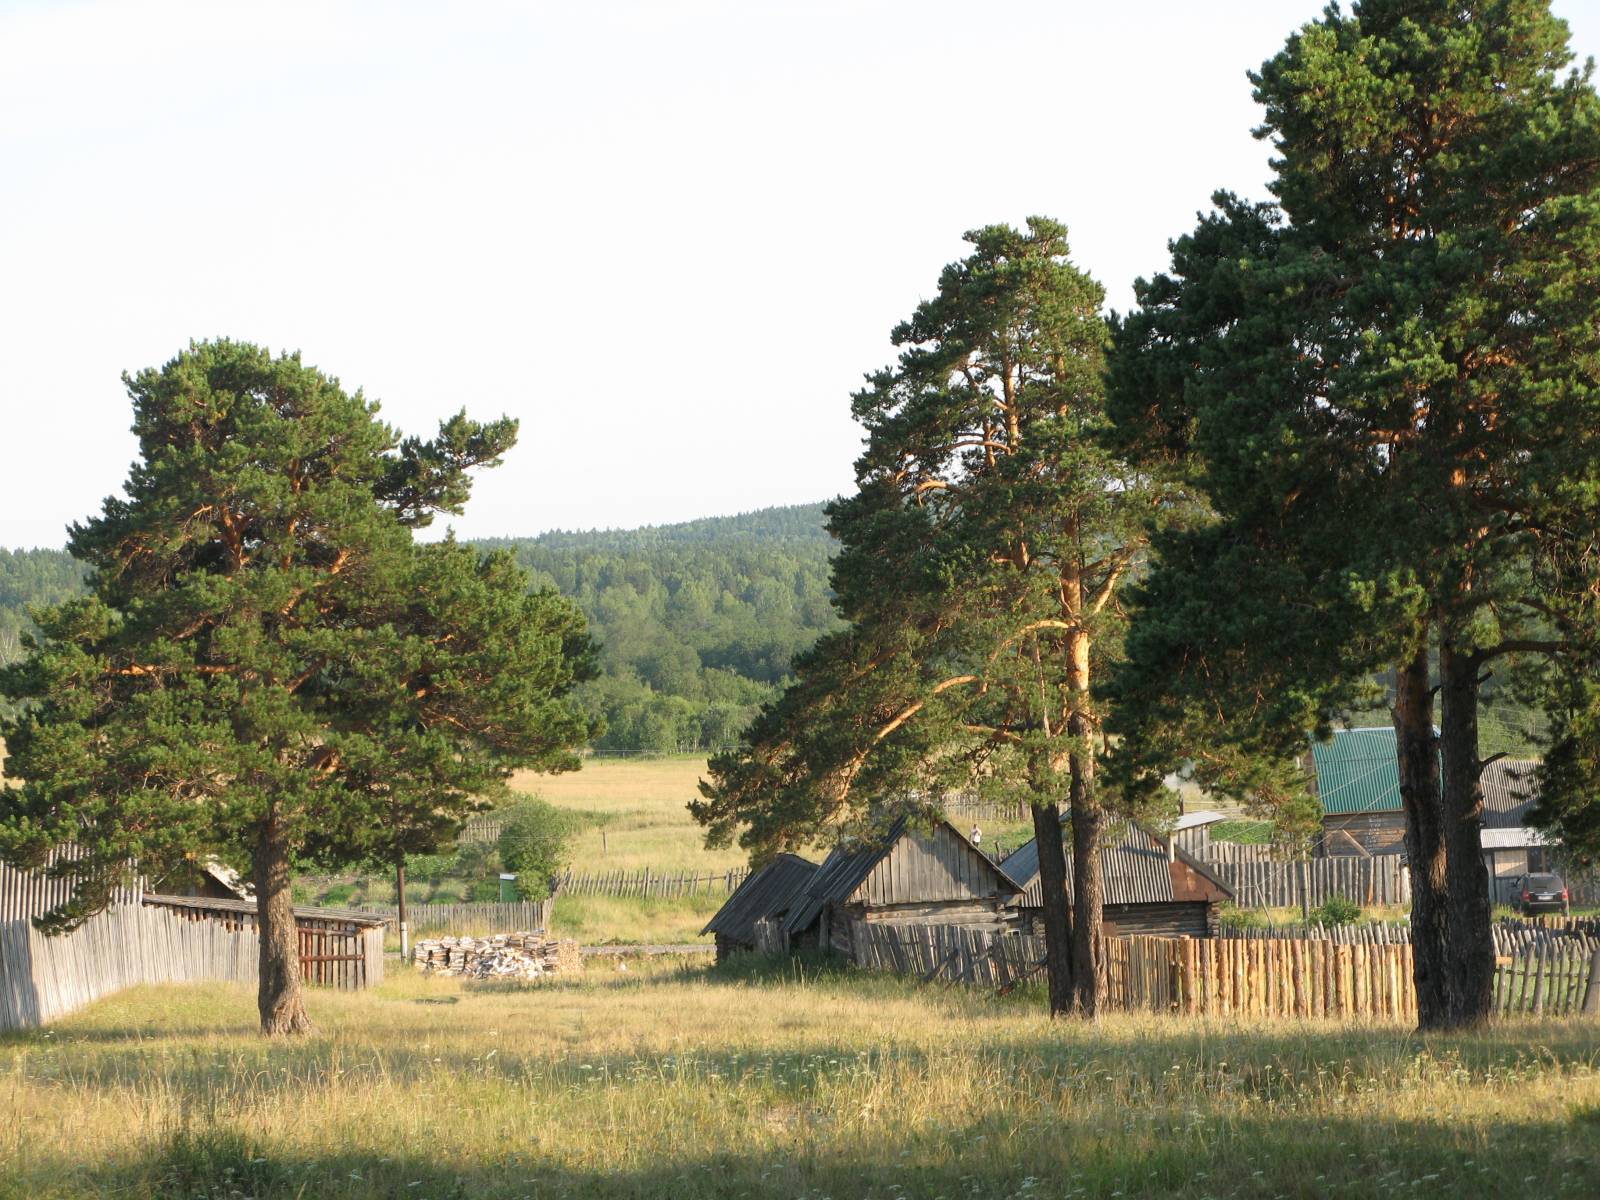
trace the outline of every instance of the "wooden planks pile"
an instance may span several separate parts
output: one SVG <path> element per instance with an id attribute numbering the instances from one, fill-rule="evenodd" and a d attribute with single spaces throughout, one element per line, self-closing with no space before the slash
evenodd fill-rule
<path id="1" fill-rule="evenodd" d="M 413 962 L 424 973 L 480 979 L 531 979 L 552 975 L 577 973 L 582 970 L 581 950 L 576 940 L 548 938 L 542 931 L 524 932 L 478 937 L 452 937 L 420 940 L 415 946 Z"/>

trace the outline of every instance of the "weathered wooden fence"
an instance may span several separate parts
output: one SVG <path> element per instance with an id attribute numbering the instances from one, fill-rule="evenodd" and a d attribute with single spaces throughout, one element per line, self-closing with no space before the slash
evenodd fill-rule
<path id="1" fill-rule="evenodd" d="M 219 923 L 185 921 L 170 911 L 133 904 L 120 904 L 89 920 L 73 934 L 46 938 L 25 921 L 0 922 L 0 1029 L 26 1028 L 45 1024 L 125 987 L 143 984 L 214 980 L 255 983 L 260 945 L 254 931 L 230 930 Z"/>
<path id="2" fill-rule="evenodd" d="M 1205 839 L 1199 841 L 1191 852 L 1209 865 L 1226 864 L 1280 862 L 1284 861 L 1283 853 L 1271 845 L 1228 842 Z"/>
<path id="3" fill-rule="evenodd" d="M 1325 939 L 1202 939 L 1131 936 L 1107 938 L 1106 987 L 1108 1002 L 1115 1009 L 1202 1015 L 1313 1018 L 1410 1022 L 1417 1018 L 1412 949 L 1408 943 L 1343 943 Z M 852 953 L 857 964 L 869 969 L 1005 990 L 1041 971 L 1044 955 L 1043 939 L 970 927 L 856 922 L 851 928 Z M 1579 1011 L 1600 1016 L 1600 952 L 1585 942 L 1571 938 L 1566 946 L 1548 940 L 1498 960 L 1495 988 L 1497 1014 L 1564 1015 Z"/>
<path id="4" fill-rule="evenodd" d="M 672 898 L 685 896 L 730 894 L 751 874 L 747 868 L 736 868 L 721 872 L 661 872 L 644 869 L 595 873 L 566 871 L 554 881 L 557 896 L 599 896 L 653 898 Z"/>
<path id="5" fill-rule="evenodd" d="M 1410 877 L 1395 854 L 1370 858 L 1348 857 L 1315 859 L 1291 863 L 1262 862 L 1208 863 L 1206 867 L 1234 891 L 1238 905 L 1252 907 L 1286 907 L 1302 905 L 1303 900 L 1317 906 L 1335 897 L 1343 897 L 1363 906 L 1409 904 L 1411 899 Z"/>
<path id="6" fill-rule="evenodd" d="M 1346 944 L 1411 944 L 1411 931 L 1408 923 L 1384 923 L 1333 925 L 1311 922 L 1269 927 L 1262 926 L 1250 927 L 1224 926 L 1221 931 L 1221 937 L 1232 939 L 1259 940 L 1318 940 Z"/>
<path id="7" fill-rule="evenodd" d="M 554 901 L 548 899 L 543 901 L 497 902 L 407 905 L 407 921 L 411 935 L 435 934 L 460 935 L 490 932 L 511 932 L 548 930 Z M 385 918 L 390 929 L 398 929 L 398 908 L 392 905 L 365 905 L 356 910 Z"/>

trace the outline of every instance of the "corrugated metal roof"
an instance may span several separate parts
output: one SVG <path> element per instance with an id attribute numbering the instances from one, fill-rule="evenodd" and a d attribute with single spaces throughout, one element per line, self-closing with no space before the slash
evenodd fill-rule
<path id="1" fill-rule="evenodd" d="M 1538 800 L 1536 772 L 1540 764 L 1538 760 L 1499 759 L 1488 765 L 1482 773 L 1480 781 L 1484 803 L 1482 823 L 1485 829 L 1513 829 L 1525 825 L 1528 812 Z"/>
<path id="2" fill-rule="evenodd" d="M 909 827 L 909 820 L 902 816 L 893 823 L 880 839 L 836 848 L 819 868 L 802 899 L 796 901 L 784 923 L 785 930 L 793 935 L 807 929 L 817 918 L 828 903 L 847 903 L 880 862 L 888 857 L 903 836 L 919 837 Z M 982 854 L 952 822 L 942 819 L 937 826 L 956 848 L 964 847 L 976 860 L 972 865 L 987 875 L 996 886 L 990 895 L 1013 895 L 1021 889 L 1007 871 Z M 905 903 L 928 897 L 908 893 L 901 898 Z M 950 898 L 942 888 L 936 899 Z M 970 894 L 980 894 L 979 888 Z"/>
<path id="3" fill-rule="evenodd" d="M 1391 726 L 1335 731 L 1332 740 L 1313 744 L 1312 753 L 1317 775 L 1318 794 L 1325 814 L 1403 812 L 1399 783 L 1395 732 Z M 1537 760 L 1500 759 L 1485 767 L 1480 782 L 1484 800 L 1483 824 L 1487 828 L 1509 828 L 1522 825 L 1537 796 L 1535 772 L 1539 764 Z"/>
<path id="4" fill-rule="evenodd" d="M 1480 834 L 1482 850 L 1513 849 L 1554 844 L 1540 830 L 1523 827 L 1503 827 L 1501 828 L 1484 828 Z"/>
<path id="5" fill-rule="evenodd" d="M 782 916 L 804 891 L 818 870 L 818 865 L 796 855 L 784 853 L 747 877 L 701 931 L 725 936 L 741 942 L 754 942 L 754 925 L 758 920 Z"/>
<path id="6" fill-rule="evenodd" d="M 1166 903 L 1175 901 L 1171 866 L 1164 843 L 1153 835 L 1133 824 L 1126 824 L 1122 837 L 1101 849 L 1101 867 L 1103 882 L 1103 903 L 1107 905 Z M 1005 859 L 1003 865 L 1008 874 L 1024 887 L 1024 893 L 1013 902 L 1020 907 L 1041 907 L 1043 902 L 1037 840 L 1031 840 Z M 1201 863 L 1178 847 L 1173 856 L 1231 896 L 1232 890 Z M 1073 877 L 1070 843 L 1068 839 L 1065 865 L 1067 890 L 1071 892 Z"/>
<path id="7" fill-rule="evenodd" d="M 1330 740 L 1313 743 L 1312 753 L 1317 779 L 1318 798 L 1326 814 L 1397 812 L 1402 810 L 1399 782 L 1395 731 L 1391 726 L 1337 730 Z"/>

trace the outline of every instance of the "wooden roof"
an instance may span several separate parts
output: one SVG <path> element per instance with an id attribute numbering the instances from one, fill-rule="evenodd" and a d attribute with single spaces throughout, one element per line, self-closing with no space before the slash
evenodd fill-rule
<path id="1" fill-rule="evenodd" d="M 818 865 L 796 855 L 784 853 L 747 877 L 700 932 L 725 936 L 741 942 L 754 942 L 754 925 L 758 920 L 781 918 L 804 892 L 818 870 Z"/>
<path id="2" fill-rule="evenodd" d="M 143 903 L 147 905 L 216 913 L 242 914 L 254 917 L 259 914 L 256 900 L 236 900 L 206 897 L 179 896 L 147 893 L 143 897 Z M 332 921 L 369 926 L 387 925 L 390 919 L 380 914 L 358 910 L 305 906 L 294 906 L 293 911 L 297 920 L 313 920 Z"/>
<path id="3" fill-rule="evenodd" d="M 839 846 L 829 855 L 785 920 L 785 928 L 792 934 L 810 927 L 827 904 L 862 903 L 875 906 L 930 902 L 1009 898 L 1022 890 L 1009 874 L 977 849 L 953 822 L 940 817 L 928 831 L 917 831 L 906 817 L 901 817 L 878 839 Z"/>
<path id="4" fill-rule="evenodd" d="M 1136 825 L 1128 822 L 1121 837 L 1102 846 L 1100 858 L 1104 889 L 1103 904 L 1110 905 L 1233 900 L 1233 891 L 1198 860 L 1178 846 L 1169 860 L 1165 842 Z M 1043 897 L 1036 840 L 1031 840 L 1005 859 L 1001 866 L 1025 889 L 1015 902 L 1020 907 L 1042 907 Z M 1072 865 L 1069 841 L 1065 864 L 1068 893 L 1072 887 Z"/>

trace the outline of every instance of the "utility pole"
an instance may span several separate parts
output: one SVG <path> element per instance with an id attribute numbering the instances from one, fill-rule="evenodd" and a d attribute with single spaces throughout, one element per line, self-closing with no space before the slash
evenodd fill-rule
<path id="1" fill-rule="evenodd" d="M 406 895 L 406 875 L 404 857 L 397 862 L 396 875 L 397 897 L 397 920 L 401 946 L 401 957 L 403 963 L 409 960 L 409 932 L 407 918 Z"/>

